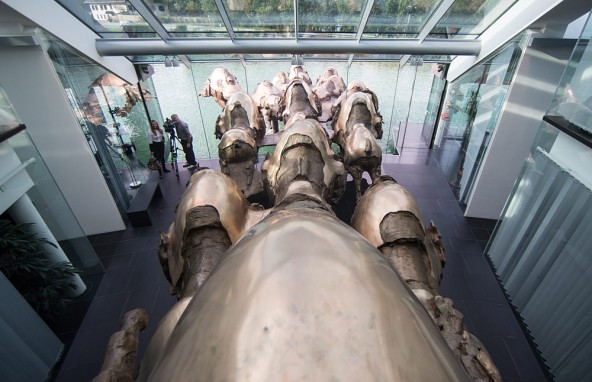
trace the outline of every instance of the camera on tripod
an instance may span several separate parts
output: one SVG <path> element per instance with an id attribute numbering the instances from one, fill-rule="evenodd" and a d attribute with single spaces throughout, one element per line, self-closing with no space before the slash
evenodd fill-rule
<path id="1" fill-rule="evenodd" d="M 175 127 L 175 123 L 167 117 L 164 123 L 163 124 L 165 132 L 169 133 L 174 135 L 175 131 L 174 129 Z"/>

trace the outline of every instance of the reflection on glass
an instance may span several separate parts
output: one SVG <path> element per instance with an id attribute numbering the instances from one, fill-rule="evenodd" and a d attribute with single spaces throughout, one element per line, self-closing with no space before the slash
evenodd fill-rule
<path id="1" fill-rule="evenodd" d="M 563 77 L 561 84 L 558 89 L 551 107 L 547 114 L 555 117 L 554 121 L 562 123 L 567 128 L 580 134 L 585 138 L 592 142 L 592 45 L 588 43 L 592 37 L 592 22 L 589 21 L 582 34 L 573 53 L 571 60 L 572 63 L 580 63 L 577 65 L 570 65 Z"/>
<path id="2" fill-rule="evenodd" d="M 33 159 L 33 164 L 26 167 L 26 171 L 36 185 L 27 191 L 27 195 L 31 200 L 56 239 L 62 249 L 74 266 L 82 271 L 82 276 L 86 276 L 104 272 L 104 268 L 58 187 L 38 151 L 31 140 L 27 132 L 23 131 L 8 140 L 8 143 L 22 162 Z"/>
<path id="3" fill-rule="evenodd" d="M 589 278 L 592 262 L 590 251 L 592 244 L 592 178 L 591 133 L 585 132 L 586 128 L 592 131 L 592 107 L 586 105 L 592 94 L 592 43 L 592 22 L 590 18 L 567 65 L 553 102 L 545 118 L 552 117 L 553 124 L 543 122 L 534 141 L 521 173 L 507 202 L 488 247 L 487 252 L 508 294 L 523 319 L 554 380 L 561 381 L 582 381 L 592 374 L 592 367 L 588 360 L 592 350 L 592 344 L 584 339 L 590 334 L 590 296 L 592 288 Z"/>
<path id="4" fill-rule="evenodd" d="M 465 39 L 472 39 L 476 38 L 490 26 L 518 0 L 455 0 L 450 8 L 430 33 L 428 38 Z"/>
<path id="5" fill-rule="evenodd" d="M 130 199 L 135 193 L 137 182 L 146 182 L 150 174 L 144 165 L 150 156 L 147 141 L 148 122 L 141 97 L 150 99 L 153 95 L 142 88 L 142 94 L 137 86 L 131 85 L 99 66 L 91 62 L 50 34 L 45 33 L 43 43 L 53 64 L 74 112 L 78 118 L 82 130 L 102 172 L 121 213 L 125 214 Z"/>
<path id="6" fill-rule="evenodd" d="M 116 38 L 141 38 L 158 37 L 153 29 L 127 0 L 55 0 L 72 13 L 89 27 L 103 37 Z"/>
<path id="7" fill-rule="evenodd" d="M 3 89 L 0 86 L 0 134 L 4 133 L 14 128 L 21 123 L 5 93 Z"/>
<path id="8" fill-rule="evenodd" d="M 104 272 L 104 268 L 61 192 L 38 150 L 32 141 L 27 131 L 24 130 L 2 142 L 1 156 L 4 160 L 5 170 L 16 167 L 18 172 L 19 164 L 26 174 L 26 179 L 13 173 L 15 178 L 5 173 L 2 180 L 2 191 L 7 191 L 5 202 L 12 199 L 10 204 L 3 203 L 3 208 L 0 212 L 2 216 L 11 215 L 10 205 L 18 200 L 22 200 L 21 196 L 26 195 L 34 207 L 35 213 L 26 212 L 22 216 L 30 217 L 38 213 L 51 232 L 61 248 L 73 265 L 81 271 L 81 277 Z M 9 120 L 19 124 L 20 119 L 16 114 L 4 90 L 0 86 L 0 119 L 0 125 Z M 9 181 L 13 179 L 18 179 L 18 181 Z"/>
<path id="9" fill-rule="evenodd" d="M 512 82 L 525 40 L 524 33 L 507 44 L 481 64 L 474 67 L 450 85 L 445 99 L 435 142 L 440 158 L 439 162 L 458 200 L 464 203 L 468 200 L 476 177 L 495 127 L 509 87 Z"/>
<path id="10" fill-rule="evenodd" d="M 587 362 L 592 346 L 589 341 L 582 341 L 590 332 L 590 296 L 592 285 L 589 281 L 589 273 L 592 268 L 590 249 L 592 242 L 592 226 L 588 223 L 592 218 L 592 186 L 590 148 L 582 144 L 556 128 L 543 122 L 529 154 L 488 246 L 487 252 L 510 298 L 529 329 L 530 334 L 555 381 L 584 381 L 592 372 L 591 364 Z"/>
<path id="11" fill-rule="evenodd" d="M 402 1 L 393 1 L 375 2 L 363 35 L 364 38 L 413 38 L 417 36 L 423 25 L 440 1 L 438 0 L 427 0 L 414 2 Z"/>

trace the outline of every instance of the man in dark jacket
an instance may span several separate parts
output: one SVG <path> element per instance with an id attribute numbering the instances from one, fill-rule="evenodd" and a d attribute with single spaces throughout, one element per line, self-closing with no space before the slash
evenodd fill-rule
<path id="1" fill-rule="evenodd" d="M 172 120 L 175 124 L 177 136 L 181 142 L 182 148 L 185 154 L 186 162 L 188 162 L 182 166 L 191 168 L 195 167 L 199 167 L 196 161 L 192 143 L 193 139 L 192 135 L 189 130 L 187 123 L 186 123 L 179 118 L 177 114 L 170 115 Z"/>

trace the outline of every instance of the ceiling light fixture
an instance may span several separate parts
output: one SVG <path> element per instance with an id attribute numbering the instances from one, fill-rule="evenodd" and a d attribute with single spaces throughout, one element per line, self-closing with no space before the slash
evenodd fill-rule
<path id="1" fill-rule="evenodd" d="M 173 57 L 172 62 L 172 66 L 175 67 L 179 67 L 179 61 L 177 57 L 175 57 L 177 56 Z"/>
<path id="2" fill-rule="evenodd" d="M 165 60 L 164 61 L 165 67 L 172 67 L 173 65 L 169 57 L 168 59 L 168 56 L 165 56 Z"/>

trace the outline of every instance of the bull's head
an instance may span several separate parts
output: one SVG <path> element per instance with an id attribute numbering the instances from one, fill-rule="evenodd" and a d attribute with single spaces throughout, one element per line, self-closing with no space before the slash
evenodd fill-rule
<path id="1" fill-rule="evenodd" d="M 336 160 L 330 147 L 324 130 L 316 120 L 304 118 L 304 114 L 297 114 L 287 125 L 273 154 L 264 161 L 261 169 L 265 185 L 271 201 L 275 204 L 280 202 L 293 192 L 304 187 L 319 198 L 336 202 L 341 196 L 344 191 L 346 174 L 342 163 Z"/>

